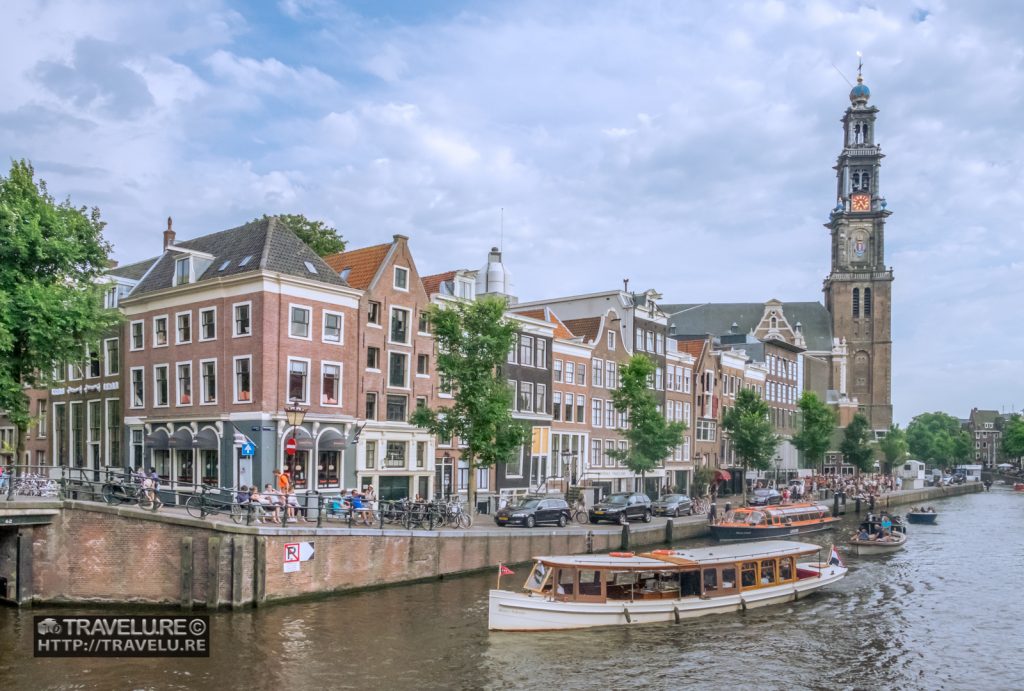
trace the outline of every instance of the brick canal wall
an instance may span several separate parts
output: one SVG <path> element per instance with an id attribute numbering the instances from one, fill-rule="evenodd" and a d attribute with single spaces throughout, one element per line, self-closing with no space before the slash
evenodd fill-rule
<path id="1" fill-rule="evenodd" d="M 706 522 L 698 518 L 647 525 L 631 525 L 626 536 L 618 527 L 571 527 L 564 529 L 503 529 L 431 532 L 422 531 L 328 528 L 245 526 L 200 520 L 165 512 L 154 514 L 130 508 L 67 501 L 49 525 L 21 527 L 21 535 L 32 540 L 27 564 L 21 563 L 30 587 L 22 586 L 27 601 L 42 603 L 128 603 L 211 607 L 242 606 L 397 584 L 493 568 L 498 562 L 519 563 L 541 554 L 574 554 L 624 549 L 639 550 L 672 541 L 708 535 Z M 910 491 L 884 497 L 877 507 L 927 503 L 943 497 L 981 491 L 980 482 L 968 485 Z M 285 572 L 285 544 L 313 542 L 314 558 L 300 563 L 297 571 Z"/>

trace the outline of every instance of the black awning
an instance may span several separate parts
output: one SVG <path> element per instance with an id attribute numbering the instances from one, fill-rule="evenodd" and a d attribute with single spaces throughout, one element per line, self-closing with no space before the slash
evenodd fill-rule
<path id="1" fill-rule="evenodd" d="M 157 429 L 150 434 L 144 437 L 144 444 L 146 448 L 164 450 L 170 448 L 168 436 L 165 430 L 161 429 Z"/>

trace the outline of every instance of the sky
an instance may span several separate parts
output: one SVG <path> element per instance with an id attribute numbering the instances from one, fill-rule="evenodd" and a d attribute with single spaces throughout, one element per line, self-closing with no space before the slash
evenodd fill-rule
<path id="1" fill-rule="evenodd" d="M 483 266 L 488 248 L 499 243 L 521 300 L 618 288 L 657 289 L 668 303 L 819 299 L 829 264 L 828 212 L 835 204 L 834 163 L 842 144 L 841 122 L 860 51 L 878 115 L 877 138 L 886 154 L 879 181 L 892 215 L 886 226 L 887 260 L 893 268 L 893 398 L 898 422 L 935 409 L 966 417 L 971 408 L 1024 409 L 1024 238 L 1024 133 L 1024 3 L 1005 1 L 608 2 L 220 1 L 13 0 L 0 6 L 0 157 L 30 159 L 55 196 L 101 209 L 116 260 L 125 263 L 158 255 L 168 215 L 181 240 L 233 227 L 266 213 L 302 213 L 337 227 L 352 248 L 387 242 L 396 232 L 408 235 L 421 274 Z"/>

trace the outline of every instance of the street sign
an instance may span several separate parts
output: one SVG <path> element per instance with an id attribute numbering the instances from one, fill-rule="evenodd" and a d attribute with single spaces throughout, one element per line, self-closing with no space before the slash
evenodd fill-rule
<path id="1" fill-rule="evenodd" d="M 297 449 L 297 440 L 293 437 L 288 439 L 285 446 L 285 450 L 288 455 L 294 455 Z"/>
<path id="2" fill-rule="evenodd" d="M 284 544 L 283 572 L 288 573 L 297 572 L 301 570 L 301 562 L 313 560 L 314 556 L 314 542 L 301 542 L 299 543 L 288 543 Z"/>
<path id="3" fill-rule="evenodd" d="M 246 441 L 241 447 L 241 456 L 254 456 L 255 452 L 255 444 L 250 441 Z"/>

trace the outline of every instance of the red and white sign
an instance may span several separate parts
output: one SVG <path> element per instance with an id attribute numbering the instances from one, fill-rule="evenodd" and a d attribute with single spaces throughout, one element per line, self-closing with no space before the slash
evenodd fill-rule
<path id="1" fill-rule="evenodd" d="M 287 440 L 285 446 L 285 450 L 288 455 L 295 455 L 297 448 L 297 440 L 293 437 Z"/>
<path id="2" fill-rule="evenodd" d="M 299 572 L 301 567 L 301 562 L 313 560 L 314 554 L 314 542 L 302 542 L 298 543 L 284 543 L 284 573 Z"/>

